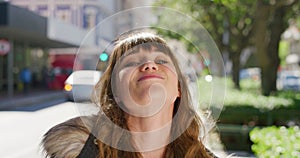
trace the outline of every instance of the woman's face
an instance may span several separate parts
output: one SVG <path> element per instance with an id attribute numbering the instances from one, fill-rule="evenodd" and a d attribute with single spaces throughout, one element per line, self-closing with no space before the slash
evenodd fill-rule
<path id="1" fill-rule="evenodd" d="M 180 94 L 178 84 L 178 76 L 174 65 L 170 57 L 166 54 L 152 47 L 151 50 L 140 49 L 122 57 L 114 70 L 116 75 L 116 92 L 116 101 L 124 104 L 123 110 L 134 115 L 141 116 L 149 116 L 154 114 L 160 110 L 164 106 L 173 106 L 176 99 Z"/>

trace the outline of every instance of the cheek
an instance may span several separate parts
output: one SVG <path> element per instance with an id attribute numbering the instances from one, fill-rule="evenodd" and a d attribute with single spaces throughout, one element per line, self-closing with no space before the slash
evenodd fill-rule
<path id="1" fill-rule="evenodd" d="M 134 69 L 122 69 L 124 70 L 119 71 L 117 75 L 116 82 L 116 87 L 118 95 L 123 95 L 123 94 L 128 92 L 129 85 L 130 81 L 131 78 L 133 73 L 134 73 Z"/>
<path id="2" fill-rule="evenodd" d="M 166 88 L 168 89 L 168 93 L 169 93 L 171 98 L 180 96 L 179 88 L 180 90 L 180 88 L 178 84 L 178 77 L 175 67 L 172 65 L 165 65 L 164 67 L 166 73 L 167 71 L 168 78 L 167 85 L 166 83 L 167 87 Z"/>
<path id="3" fill-rule="evenodd" d="M 118 76 L 117 81 L 119 81 L 119 83 L 123 83 L 124 81 L 128 80 L 128 72 L 127 74 L 126 70 L 122 70 L 118 73 L 117 78 Z"/>
<path id="4" fill-rule="evenodd" d="M 175 77 L 171 77 L 169 85 L 171 90 L 172 91 L 174 95 L 179 96 L 179 90 L 180 88 L 178 84 L 178 80 L 177 76 L 173 76 Z"/>
<path id="5" fill-rule="evenodd" d="M 167 74 L 170 82 L 174 85 L 177 85 L 178 83 L 178 76 L 175 66 L 171 64 L 167 64 L 165 65 L 164 65 L 160 68 L 164 69 L 164 70 Z"/>
<path id="6" fill-rule="evenodd" d="M 167 65 L 163 65 L 164 69 L 165 69 L 170 72 L 171 72 L 172 76 L 178 78 L 177 75 L 178 77 L 175 66 L 172 64 L 165 64 Z"/>
<path id="7" fill-rule="evenodd" d="M 120 70 L 118 73 L 117 78 L 118 76 L 117 80 L 118 80 L 122 83 L 128 83 L 134 73 L 134 71 L 137 69 L 133 68 L 127 68 Z"/>

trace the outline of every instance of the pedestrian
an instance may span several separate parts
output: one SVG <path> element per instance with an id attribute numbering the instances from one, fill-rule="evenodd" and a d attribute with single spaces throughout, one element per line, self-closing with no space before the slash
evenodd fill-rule
<path id="1" fill-rule="evenodd" d="M 29 68 L 28 67 L 24 67 L 21 72 L 20 75 L 20 79 L 23 85 L 23 92 L 24 94 L 28 94 L 28 93 L 30 86 L 32 78 L 32 74 Z"/>
<path id="2" fill-rule="evenodd" d="M 115 40 L 107 68 L 100 80 L 95 87 L 95 97 L 94 102 L 102 108 L 97 115 L 77 117 L 52 127 L 44 136 L 42 144 L 47 156 L 52 157 L 109 157 L 116 158 L 120 157 L 131 158 L 139 157 L 144 158 L 153 157 L 157 158 L 168 157 L 195 157 L 208 158 L 215 157 L 205 146 L 200 135 L 204 135 L 204 126 L 192 104 L 187 84 L 173 53 L 164 39 L 152 33 L 146 32 L 140 30 L 124 34 Z"/>
<path id="3" fill-rule="evenodd" d="M 48 74 L 48 70 L 47 66 L 44 65 L 41 70 L 42 77 L 41 82 L 43 88 L 47 89 L 48 87 L 49 78 Z"/>

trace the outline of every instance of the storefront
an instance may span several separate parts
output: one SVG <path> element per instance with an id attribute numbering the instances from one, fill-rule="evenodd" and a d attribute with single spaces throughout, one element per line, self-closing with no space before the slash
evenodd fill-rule
<path id="1" fill-rule="evenodd" d="M 20 76 L 22 69 L 27 68 L 31 71 L 31 82 L 32 88 L 43 88 L 45 85 L 45 75 L 50 64 L 48 58 L 49 58 L 48 51 L 51 48 L 61 48 L 78 47 L 82 38 L 85 35 L 77 35 L 76 32 L 82 32 L 82 30 L 77 30 L 72 26 L 68 26 L 64 24 L 57 23 L 53 20 L 40 16 L 26 9 L 14 6 L 7 2 L 1 2 L 0 5 L 0 96 L 7 96 L 11 97 L 22 90 L 24 85 L 22 83 Z M 76 36 L 71 38 L 79 39 L 76 41 L 68 41 L 66 37 L 60 37 L 71 33 Z M 9 47 L 5 47 L 7 43 Z"/>

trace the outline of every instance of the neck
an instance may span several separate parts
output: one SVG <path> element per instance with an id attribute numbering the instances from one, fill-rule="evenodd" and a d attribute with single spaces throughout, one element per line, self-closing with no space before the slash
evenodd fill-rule
<path id="1" fill-rule="evenodd" d="M 173 112 L 173 107 L 172 105 L 170 106 L 165 106 L 156 114 L 152 116 L 148 117 L 137 117 L 128 115 L 127 120 L 128 127 L 131 132 L 132 136 L 133 142 L 138 151 L 142 153 L 143 157 L 162 157 L 165 147 L 169 142 L 171 128 Z"/>
<path id="2" fill-rule="evenodd" d="M 143 157 L 144 158 L 160 158 L 164 157 L 164 154 L 165 148 L 160 148 L 162 149 L 153 150 L 155 151 L 143 152 L 141 153 Z"/>
<path id="3" fill-rule="evenodd" d="M 161 128 L 165 126 L 172 121 L 172 115 L 163 115 L 159 114 L 154 116 L 148 117 L 139 117 L 129 116 L 128 119 L 128 126 L 130 130 L 130 131 L 139 132 L 147 132 L 160 129 Z"/>
<path id="4" fill-rule="evenodd" d="M 172 121 L 174 105 L 164 105 L 162 109 L 160 111 L 153 115 L 148 117 L 138 117 L 130 115 L 127 115 L 127 124 L 130 130 L 130 131 L 137 132 L 147 132 L 160 129 L 161 128 L 165 126 Z"/>

